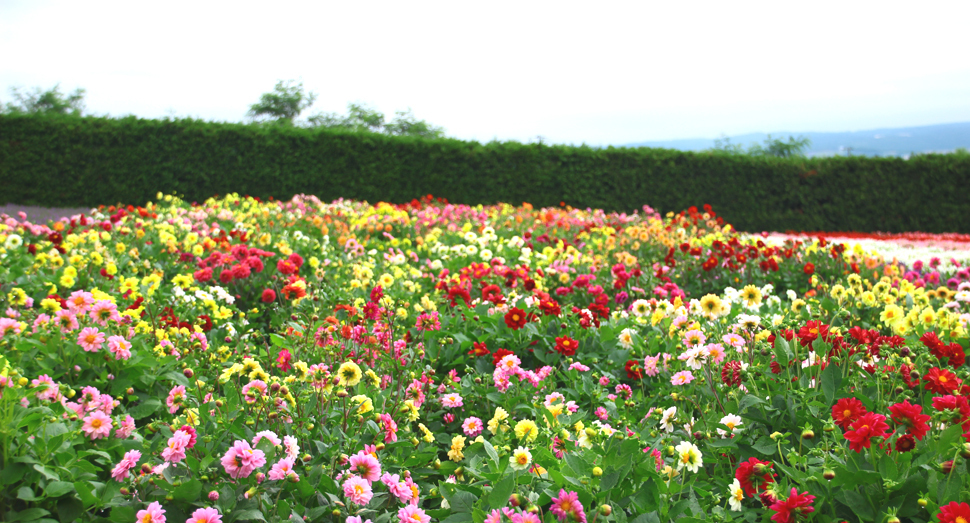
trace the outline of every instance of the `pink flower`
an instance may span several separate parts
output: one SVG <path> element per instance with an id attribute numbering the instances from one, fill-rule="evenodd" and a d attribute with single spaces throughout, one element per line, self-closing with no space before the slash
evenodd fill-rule
<path id="1" fill-rule="evenodd" d="M 105 335 L 96 328 L 92 327 L 87 327 L 82 329 L 77 338 L 77 342 L 86 352 L 97 352 L 105 341 Z"/>
<path id="2" fill-rule="evenodd" d="M 84 418 L 84 423 L 82 429 L 92 440 L 101 438 L 105 438 L 110 435 L 112 427 L 112 420 L 109 416 L 100 411 L 93 411 L 90 415 Z"/>
<path id="3" fill-rule="evenodd" d="M 35 396 L 40 400 L 48 400 L 55 401 L 60 397 L 59 390 L 59 385 L 54 382 L 48 375 L 44 374 L 33 380 L 31 380 L 31 384 L 35 387 L 44 387 L 44 390 L 38 391 Z"/>
<path id="4" fill-rule="evenodd" d="M 473 416 L 468 418 L 463 422 L 462 427 L 465 434 L 473 438 L 478 436 L 482 433 L 484 426 L 481 419 Z"/>
<path id="5" fill-rule="evenodd" d="M 391 416 L 383 412 L 379 417 L 384 427 L 385 433 L 385 443 L 396 442 L 397 440 L 397 434 L 398 426 Z"/>
<path id="6" fill-rule="evenodd" d="M 379 480 L 381 475 L 381 467 L 379 462 L 373 455 L 360 452 L 350 457 L 349 464 L 351 471 L 355 472 L 370 483 Z"/>
<path id="7" fill-rule="evenodd" d="M 141 510 L 136 515 L 138 523 L 165 523 L 166 519 L 164 515 L 165 511 L 158 502 L 153 502 L 148 505 L 147 509 Z"/>
<path id="8" fill-rule="evenodd" d="M 610 382 L 609 378 L 605 376 L 602 376 L 599 380 L 599 385 L 604 386 L 608 386 Z"/>
<path id="9" fill-rule="evenodd" d="M 398 511 L 399 523 L 429 523 L 431 518 L 421 509 L 413 505 L 409 505 L 402 508 Z"/>
<path id="10" fill-rule="evenodd" d="M 68 309 L 77 314 L 85 314 L 95 302 L 92 293 L 78 290 L 72 293 L 66 301 Z"/>
<path id="11" fill-rule="evenodd" d="M 79 328 L 79 324 L 74 313 L 66 309 L 61 309 L 55 313 L 56 321 L 62 332 L 66 334 Z"/>
<path id="12" fill-rule="evenodd" d="M 187 519 L 186 523 L 222 523 L 221 516 L 216 508 L 201 508 L 193 511 L 191 518 Z"/>
<path id="13" fill-rule="evenodd" d="M 274 446 L 281 445 L 282 441 L 274 432 L 268 430 L 264 430 L 257 433 L 254 438 L 252 444 L 255 447 L 262 438 L 268 439 Z"/>
<path id="14" fill-rule="evenodd" d="M 108 338 L 108 350 L 115 355 L 116 360 L 128 360 L 131 356 L 131 343 L 121 336 L 114 335 Z"/>
<path id="15" fill-rule="evenodd" d="M 455 408 L 463 406 L 463 399 L 459 394 L 455 393 L 451 393 L 444 396 L 441 400 L 442 405 L 447 408 Z"/>
<path id="16" fill-rule="evenodd" d="M 686 371 L 681 371 L 674 374 L 671 379 L 671 383 L 674 385 L 682 385 L 691 383 L 693 381 L 694 377 L 690 371 L 684 370 Z"/>
<path id="17" fill-rule="evenodd" d="M 221 463 L 226 471 L 232 478 L 236 479 L 248 477 L 255 469 L 265 465 L 266 461 L 264 453 L 260 450 L 251 448 L 248 442 L 240 440 L 236 440 L 234 444 L 221 459 Z"/>
<path id="18" fill-rule="evenodd" d="M 177 463 L 186 458 L 186 447 L 189 443 L 191 436 L 186 432 L 182 430 L 177 430 L 169 440 L 166 447 L 162 452 L 162 458 L 168 462 Z"/>
<path id="19" fill-rule="evenodd" d="M 362 506 L 367 505 L 372 498 L 373 494 L 370 484 L 364 479 L 357 475 L 353 475 L 344 482 L 342 486 L 345 496 L 354 504 Z"/>
<path id="20" fill-rule="evenodd" d="M 292 469 L 296 461 L 292 458 L 283 458 L 275 464 L 272 467 L 268 475 L 270 480 L 283 480 L 292 475 L 297 480 L 299 480 L 299 475 Z"/>
<path id="21" fill-rule="evenodd" d="M 173 414 L 177 412 L 181 406 L 186 396 L 186 387 L 180 385 L 173 388 L 170 392 L 166 401 L 170 413 Z"/>
<path id="22" fill-rule="evenodd" d="M 590 370 L 591 369 L 587 366 L 579 362 L 574 362 L 574 363 L 570 365 L 569 369 L 572 370 L 576 370 L 580 372 L 585 372 Z"/>
<path id="23" fill-rule="evenodd" d="M 130 415 L 126 415 L 124 420 L 119 423 L 119 427 L 120 428 L 116 429 L 115 436 L 116 438 L 125 439 L 129 437 L 135 430 L 136 426 L 134 420 Z"/>
<path id="24" fill-rule="evenodd" d="M 400 476 L 397 474 L 384 473 L 381 477 L 381 482 L 385 484 L 388 488 L 389 492 L 403 502 L 407 502 L 411 500 L 413 496 L 413 492 L 410 487 L 406 482 L 400 480 Z"/>
<path id="25" fill-rule="evenodd" d="M 107 300 L 99 300 L 94 303 L 89 312 L 89 315 L 93 321 L 102 326 L 106 327 L 108 319 L 117 322 L 121 320 L 121 317 L 117 310 L 117 306 L 113 303 Z"/>
<path id="26" fill-rule="evenodd" d="M 284 436 L 283 441 L 284 451 L 287 456 L 293 458 L 297 458 L 299 453 L 300 448 L 296 438 L 292 436 Z"/>
<path id="27" fill-rule="evenodd" d="M 595 415 L 602 421 L 606 421 L 609 417 L 607 412 L 605 408 L 601 406 L 602 407 L 598 407 L 595 411 Z"/>
<path id="28" fill-rule="evenodd" d="M 345 519 L 345 523 L 372 523 L 372 520 L 368 519 L 369 520 L 364 520 L 359 516 L 348 516 L 346 520 Z"/>
<path id="29" fill-rule="evenodd" d="M 136 466 L 141 457 L 141 452 L 136 450 L 132 450 L 125 453 L 124 457 L 122 459 L 112 470 L 111 477 L 120 482 L 128 477 L 130 470 Z"/>
<path id="30" fill-rule="evenodd" d="M 567 493 L 564 489 L 561 489 L 558 498 L 552 498 L 553 503 L 549 510 L 561 521 L 565 521 L 571 519 L 585 523 L 586 519 L 582 503 L 579 501 L 577 492 L 572 491 Z"/>

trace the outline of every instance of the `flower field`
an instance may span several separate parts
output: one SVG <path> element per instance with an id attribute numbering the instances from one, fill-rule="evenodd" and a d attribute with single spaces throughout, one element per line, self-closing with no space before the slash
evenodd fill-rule
<path id="1" fill-rule="evenodd" d="M 648 207 L 632 215 L 559 207 L 456 205 L 429 197 L 399 205 L 338 200 L 327 204 L 311 196 L 268 202 L 232 195 L 193 205 L 163 194 L 145 207 L 105 207 L 44 225 L 5 215 L 0 223 L 0 519 L 10 521 L 220 522 L 251 521 L 328 521 L 346 523 L 509 522 L 828 521 L 970 522 L 970 375 L 966 362 L 970 316 L 970 272 L 961 258 L 906 260 L 854 245 L 807 237 L 772 241 L 737 233 L 708 207 L 661 216 Z"/>

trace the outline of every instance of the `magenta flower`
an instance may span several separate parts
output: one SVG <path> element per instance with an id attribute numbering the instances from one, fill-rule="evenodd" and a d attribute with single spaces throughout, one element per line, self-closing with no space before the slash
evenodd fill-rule
<path id="1" fill-rule="evenodd" d="M 462 425 L 464 433 L 468 436 L 474 438 L 480 435 L 483 431 L 484 426 L 482 421 L 480 418 L 472 416 L 465 419 Z"/>
<path id="2" fill-rule="evenodd" d="M 158 502 L 153 502 L 148 505 L 147 509 L 141 510 L 136 514 L 137 520 L 138 523 L 165 523 L 166 519 L 164 515 L 165 511 Z"/>
<path id="3" fill-rule="evenodd" d="M 186 396 L 186 387 L 180 385 L 173 388 L 170 392 L 166 401 L 170 413 L 173 414 L 177 412 L 181 406 Z"/>
<path id="4" fill-rule="evenodd" d="M 221 459 L 221 463 L 226 471 L 232 478 L 236 479 L 248 477 L 255 469 L 265 465 L 266 461 L 264 453 L 260 450 L 251 448 L 248 442 L 240 440 L 236 440 L 234 444 Z"/>
<path id="5" fill-rule="evenodd" d="M 399 523 L 429 523 L 431 518 L 421 509 L 413 505 L 409 505 L 402 508 L 398 511 Z"/>
<path id="6" fill-rule="evenodd" d="M 561 521 L 573 520 L 585 523 L 587 520 L 584 512 L 582 503 L 579 501 L 577 492 L 573 491 L 568 493 L 563 489 L 561 489 L 558 498 L 552 498 L 553 503 L 549 510 Z"/>
<path id="7" fill-rule="evenodd" d="M 108 350 L 115 355 L 116 360 L 128 360 L 131 356 L 131 343 L 127 341 L 124 337 L 115 335 L 108 338 Z"/>
<path id="8" fill-rule="evenodd" d="M 379 480 L 381 476 L 381 467 L 379 462 L 373 455 L 360 452 L 350 457 L 349 462 L 351 471 L 355 472 L 370 483 Z"/>
<path id="9" fill-rule="evenodd" d="M 694 378 L 693 374 L 689 371 L 686 370 L 675 373 L 671 378 L 671 384 L 676 385 L 683 385 L 688 384 L 692 382 Z"/>

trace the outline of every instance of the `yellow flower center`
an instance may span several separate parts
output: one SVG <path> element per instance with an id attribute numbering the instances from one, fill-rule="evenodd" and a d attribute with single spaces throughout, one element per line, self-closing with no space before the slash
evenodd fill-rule
<path id="1" fill-rule="evenodd" d="M 851 410 L 847 409 L 843 411 L 843 417 L 847 417 L 846 418 L 850 417 L 852 413 Z"/>
<path id="2" fill-rule="evenodd" d="M 528 456 L 524 454 L 521 454 L 517 456 L 517 460 L 518 464 L 523 465 L 524 465 L 528 463 Z"/>
<path id="3" fill-rule="evenodd" d="M 946 383 L 948 380 L 946 376 L 945 375 L 941 375 L 939 378 L 939 381 L 942 383 Z"/>
<path id="4" fill-rule="evenodd" d="M 101 419 L 97 418 L 96 418 L 91 421 L 91 426 L 96 429 L 101 427 L 103 423 Z"/>

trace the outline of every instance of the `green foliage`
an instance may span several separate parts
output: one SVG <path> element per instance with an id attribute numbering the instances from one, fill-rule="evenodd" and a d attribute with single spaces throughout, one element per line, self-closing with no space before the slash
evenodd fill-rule
<path id="1" fill-rule="evenodd" d="M 0 114 L 59 114 L 64 115 L 69 114 L 77 116 L 83 112 L 84 106 L 83 102 L 85 90 L 79 88 L 68 94 L 60 93 L 59 84 L 43 92 L 38 86 L 28 92 L 16 87 L 10 89 L 14 102 L 9 102 L 4 106 L 0 106 Z"/>
<path id="2" fill-rule="evenodd" d="M 250 106 L 247 116 L 256 121 L 271 122 L 289 125 L 293 125 L 296 118 L 306 109 L 311 106 L 316 98 L 316 93 L 305 93 L 302 83 L 293 85 L 293 81 L 279 81 L 272 92 L 264 93 L 258 102 Z"/>
<path id="3" fill-rule="evenodd" d="M 396 112 L 395 118 L 389 122 L 385 122 L 385 114 L 361 104 L 349 103 L 348 108 L 348 116 L 342 116 L 335 113 L 321 113 L 307 118 L 307 123 L 311 127 L 334 129 L 356 132 L 371 132 L 402 136 L 415 136 L 427 138 L 440 138 L 444 136 L 443 129 L 432 125 L 422 120 L 417 120 L 410 110 Z"/>
<path id="4" fill-rule="evenodd" d="M 810 147 L 812 142 L 809 138 L 802 136 L 796 139 L 790 135 L 787 142 L 777 138 L 773 139 L 769 133 L 763 145 L 753 144 L 746 152 L 741 144 L 731 143 L 729 137 L 724 136 L 720 139 L 715 139 L 715 146 L 708 152 L 733 155 L 770 156 L 783 158 L 804 157 L 804 151 Z"/>
<path id="5" fill-rule="evenodd" d="M 964 187 L 970 176 L 970 155 L 920 155 L 910 159 L 850 157 L 806 158 L 695 153 L 661 149 L 598 148 L 497 142 L 486 144 L 443 138 L 433 139 L 331 129 L 210 123 L 193 120 L 156 120 L 7 115 L 0 117 L 0 185 L 4 202 L 53 206 L 95 205 L 107 202 L 143 203 L 154 199 L 158 191 L 180 194 L 192 202 L 232 191 L 260 197 L 288 198 L 297 193 L 315 194 L 325 200 L 340 198 L 402 202 L 430 193 L 460 203 L 529 202 L 537 206 L 558 206 L 561 201 L 574 206 L 630 211 L 647 204 L 665 213 L 707 203 L 739 230 L 817 230 L 970 232 L 970 197 Z"/>

